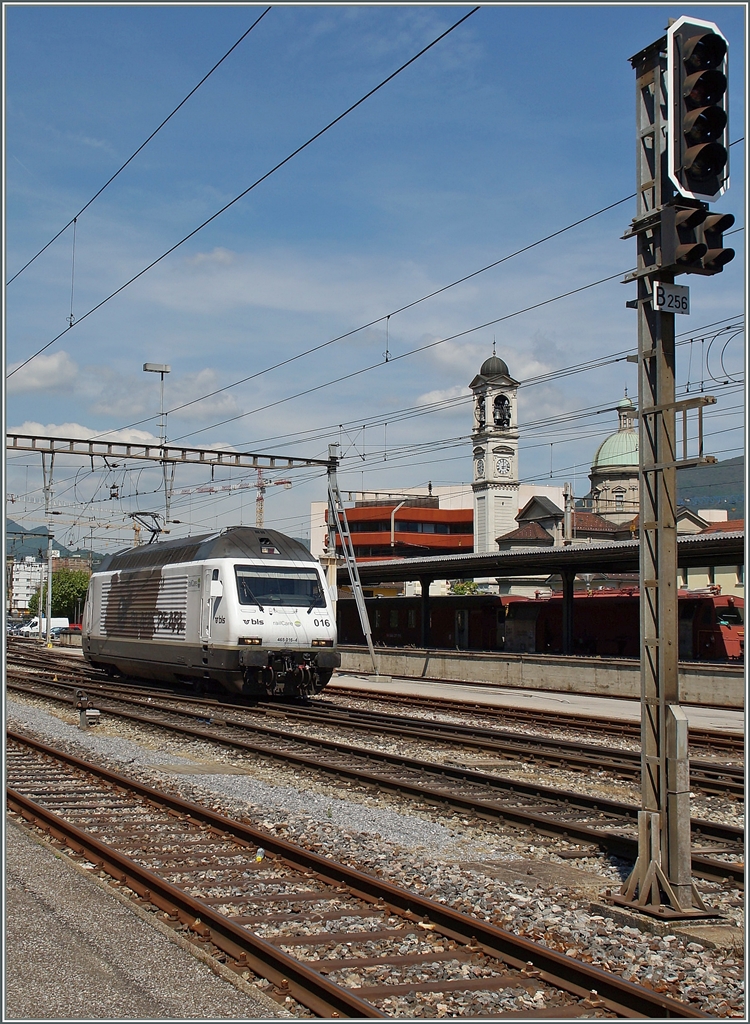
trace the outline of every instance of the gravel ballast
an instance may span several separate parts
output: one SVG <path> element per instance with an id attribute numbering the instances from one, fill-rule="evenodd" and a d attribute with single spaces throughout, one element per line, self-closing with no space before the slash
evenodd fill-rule
<path id="1" fill-rule="evenodd" d="M 14 699 L 8 702 L 8 725 L 161 788 L 166 788 L 232 816 L 250 819 L 258 827 L 458 908 L 676 998 L 714 1016 L 743 1016 L 743 901 L 736 891 L 716 883 L 699 882 L 705 901 L 722 912 L 721 928 L 705 929 L 706 941 L 700 942 L 699 926 L 658 935 L 643 927 L 627 925 L 590 906 L 601 898 L 606 887 L 618 888 L 629 867 L 601 854 L 569 861 L 559 856 L 566 842 L 537 836 L 490 822 L 481 824 L 452 812 L 408 805 L 388 795 L 347 790 L 345 800 L 336 785 L 202 741 L 185 741 L 156 730 L 145 730 L 112 718 L 96 730 L 80 732 L 69 710 L 47 712 L 39 701 Z"/>

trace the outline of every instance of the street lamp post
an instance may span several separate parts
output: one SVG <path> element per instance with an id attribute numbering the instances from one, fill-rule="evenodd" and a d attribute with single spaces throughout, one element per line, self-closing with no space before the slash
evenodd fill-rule
<path id="1" fill-rule="evenodd" d="M 143 372 L 160 373 L 160 413 L 159 428 L 160 446 L 163 452 L 166 440 L 166 426 L 164 412 L 164 376 L 171 371 L 171 366 L 167 364 L 148 363 L 143 363 Z M 171 487 L 174 477 L 174 464 L 172 465 L 171 478 L 168 483 L 168 476 L 167 463 L 162 460 L 165 501 L 165 526 L 169 519 L 170 511 Z"/>

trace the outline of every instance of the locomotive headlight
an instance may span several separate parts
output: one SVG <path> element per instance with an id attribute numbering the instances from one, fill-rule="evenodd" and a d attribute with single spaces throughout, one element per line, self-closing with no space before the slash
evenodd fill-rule
<path id="1" fill-rule="evenodd" d="M 237 642 L 242 645 L 261 645 L 263 639 L 256 637 L 240 637 Z"/>
<path id="2" fill-rule="evenodd" d="M 333 647 L 333 639 L 313 639 L 310 646 L 319 647 Z"/>

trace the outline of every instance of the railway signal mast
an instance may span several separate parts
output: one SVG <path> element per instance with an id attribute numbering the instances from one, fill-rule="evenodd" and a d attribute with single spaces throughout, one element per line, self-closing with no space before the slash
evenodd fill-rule
<path id="1" fill-rule="evenodd" d="M 639 845 L 637 863 L 615 902 L 667 919 L 713 916 L 704 905 L 691 878 L 690 807 L 687 718 L 679 703 L 677 593 L 676 468 L 716 461 L 702 454 L 702 410 L 716 399 L 706 395 L 675 401 L 675 315 L 689 313 L 689 289 L 673 284 L 680 274 L 713 276 L 735 257 L 733 250 L 723 247 L 723 234 L 734 222 L 733 216 L 712 213 L 708 205 L 728 189 L 727 41 L 715 24 L 684 16 L 671 23 L 666 34 L 630 59 L 636 75 L 637 214 L 624 238 L 637 238 L 637 267 L 623 282 L 636 282 L 638 319 L 640 528 L 642 809 L 639 813 Z M 697 409 L 699 446 L 696 457 L 687 458 L 687 411 Z M 676 412 L 683 413 L 682 459 L 677 459 Z"/>

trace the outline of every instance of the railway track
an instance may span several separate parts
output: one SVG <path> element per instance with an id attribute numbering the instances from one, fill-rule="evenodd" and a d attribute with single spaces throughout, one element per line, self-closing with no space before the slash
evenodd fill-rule
<path id="1" fill-rule="evenodd" d="M 223 708 L 217 717 L 206 709 L 194 711 L 157 698 L 122 696 L 98 699 L 102 711 L 140 724 L 172 731 L 182 735 L 227 746 L 255 757 L 269 757 L 303 770 L 323 773 L 352 784 L 394 792 L 425 805 L 449 806 L 487 819 L 520 825 L 582 845 L 581 857 L 598 848 L 633 860 L 637 850 L 636 827 L 638 806 L 529 783 L 524 783 L 463 768 L 429 762 L 331 740 L 312 737 L 228 716 Z M 694 845 L 692 857 L 693 874 L 716 881 L 744 882 L 744 864 L 736 859 L 743 856 L 742 828 L 693 819 L 692 826 Z M 44 687 L 20 683 L 10 668 L 7 685 L 69 704 L 74 699 Z"/>
<path id="2" fill-rule="evenodd" d="M 451 698 L 387 693 L 375 690 L 352 689 L 342 685 L 337 685 L 335 677 L 318 700 L 325 701 L 326 696 L 344 696 L 350 699 L 386 703 L 391 707 L 415 708 L 421 711 L 432 711 L 475 718 L 478 714 L 483 718 L 516 725 L 525 724 L 539 729 L 564 728 L 593 735 L 617 736 L 640 743 L 640 724 L 635 722 L 555 711 L 514 707 L 508 708 L 467 699 L 456 700 Z M 74 655 L 67 655 L 58 650 L 41 650 L 36 642 L 10 637 L 8 646 L 12 659 L 18 664 L 47 670 L 52 662 L 82 681 L 113 682 L 106 674 L 92 668 Z M 690 728 L 690 747 L 703 749 L 711 753 L 744 756 L 744 735 L 740 732 L 721 732 Z M 160 693 L 169 692 L 166 687 L 156 691 Z"/>
<path id="3" fill-rule="evenodd" d="M 640 779 L 640 751 L 607 748 L 574 740 L 528 735 L 454 723 L 413 719 L 378 711 L 341 708 L 319 697 L 314 703 L 302 708 L 284 708 L 284 718 L 308 723 L 312 720 L 330 727 L 349 729 L 366 728 L 370 731 L 386 735 L 409 737 L 433 743 L 453 744 L 465 749 L 480 750 L 500 758 L 517 759 L 583 770 L 605 770 L 623 778 Z M 722 764 L 693 757 L 690 762 L 690 780 L 692 788 L 708 793 L 738 798 L 744 798 L 744 770 L 738 766 Z"/>
<path id="4" fill-rule="evenodd" d="M 471 766 L 484 771 L 508 761 L 553 765 L 580 771 L 605 771 L 623 779 L 639 780 L 641 767 L 639 752 L 623 749 L 613 749 L 573 740 L 554 739 L 453 723 L 413 719 L 384 712 L 343 708 L 319 698 L 313 702 L 300 706 L 260 701 L 253 707 L 256 712 L 279 716 L 288 722 L 353 733 L 365 731 L 380 736 L 401 737 L 448 748 L 440 757 L 441 763 Z M 691 788 L 702 792 L 732 799 L 744 799 L 744 771 L 741 767 L 693 757 L 690 763 Z M 114 684 L 91 683 L 82 677 L 73 676 L 68 686 L 87 685 L 89 693 L 128 699 L 134 692 Z M 180 698 L 161 691 L 145 690 L 143 697 L 167 697 L 173 701 L 183 700 L 195 705 L 195 698 Z M 227 702 L 204 700 L 200 702 L 220 715 L 227 707 Z M 233 710 L 242 713 L 244 705 L 234 705 Z M 482 751 L 481 755 L 472 757 L 467 751 Z"/>
<path id="5" fill-rule="evenodd" d="M 390 705 L 445 713 L 481 716 L 486 718 L 515 723 L 526 723 L 535 727 L 548 728 L 552 727 L 583 731 L 589 734 L 602 734 L 640 741 L 640 723 L 622 720 L 555 711 L 514 707 L 504 707 L 466 699 L 458 700 L 446 697 L 429 697 L 421 695 L 396 694 L 337 685 L 335 679 L 326 687 L 325 694 L 345 696 L 349 698 L 386 702 Z M 732 753 L 742 757 L 744 753 L 744 734 L 740 732 L 719 732 L 691 727 L 689 739 L 691 746 L 704 748 L 715 753 Z"/>
<path id="6" fill-rule="evenodd" d="M 459 751 L 458 763 L 467 750 L 476 750 L 492 757 L 555 765 L 585 771 L 604 769 L 618 777 L 636 780 L 640 778 L 640 754 L 638 750 L 614 749 L 579 741 L 510 732 L 459 723 L 409 718 L 382 711 L 342 708 L 322 697 L 302 706 L 291 704 L 282 705 L 285 720 L 349 730 L 364 730 L 390 736 L 410 738 L 429 743 L 455 746 Z M 690 765 L 691 787 L 702 792 L 737 799 L 744 799 L 744 769 L 740 766 L 692 757 Z M 78 664 L 67 678 L 71 685 L 96 682 L 106 694 L 125 694 L 125 688 L 109 682 L 103 674 Z M 254 705 L 271 713 L 279 710 L 279 704 L 261 700 Z M 492 766 L 488 757 L 476 758 L 476 767 L 481 770 Z M 33 667 L 49 668 L 42 659 L 33 660 Z M 144 693 L 164 695 L 164 690 L 149 690 Z M 209 700 L 207 706 L 220 704 Z M 636 733 L 633 741 L 640 740 Z"/>
<path id="7" fill-rule="evenodd" d="M 270 984 L 272 993 L 281 1003 L 291 998 L 317 1016 L 371 1018 L 427 1016 L 439 999 L 451 1016 L 489 1017 L 709 1018 L 690 1006 L 511 933 L 482 918 L 471 916 L 197 805 L 162 792 L 11 731 L 7 743 L 8 809 L 133 893 L 142 903 L 239 973 L 250 971 Z"/>

